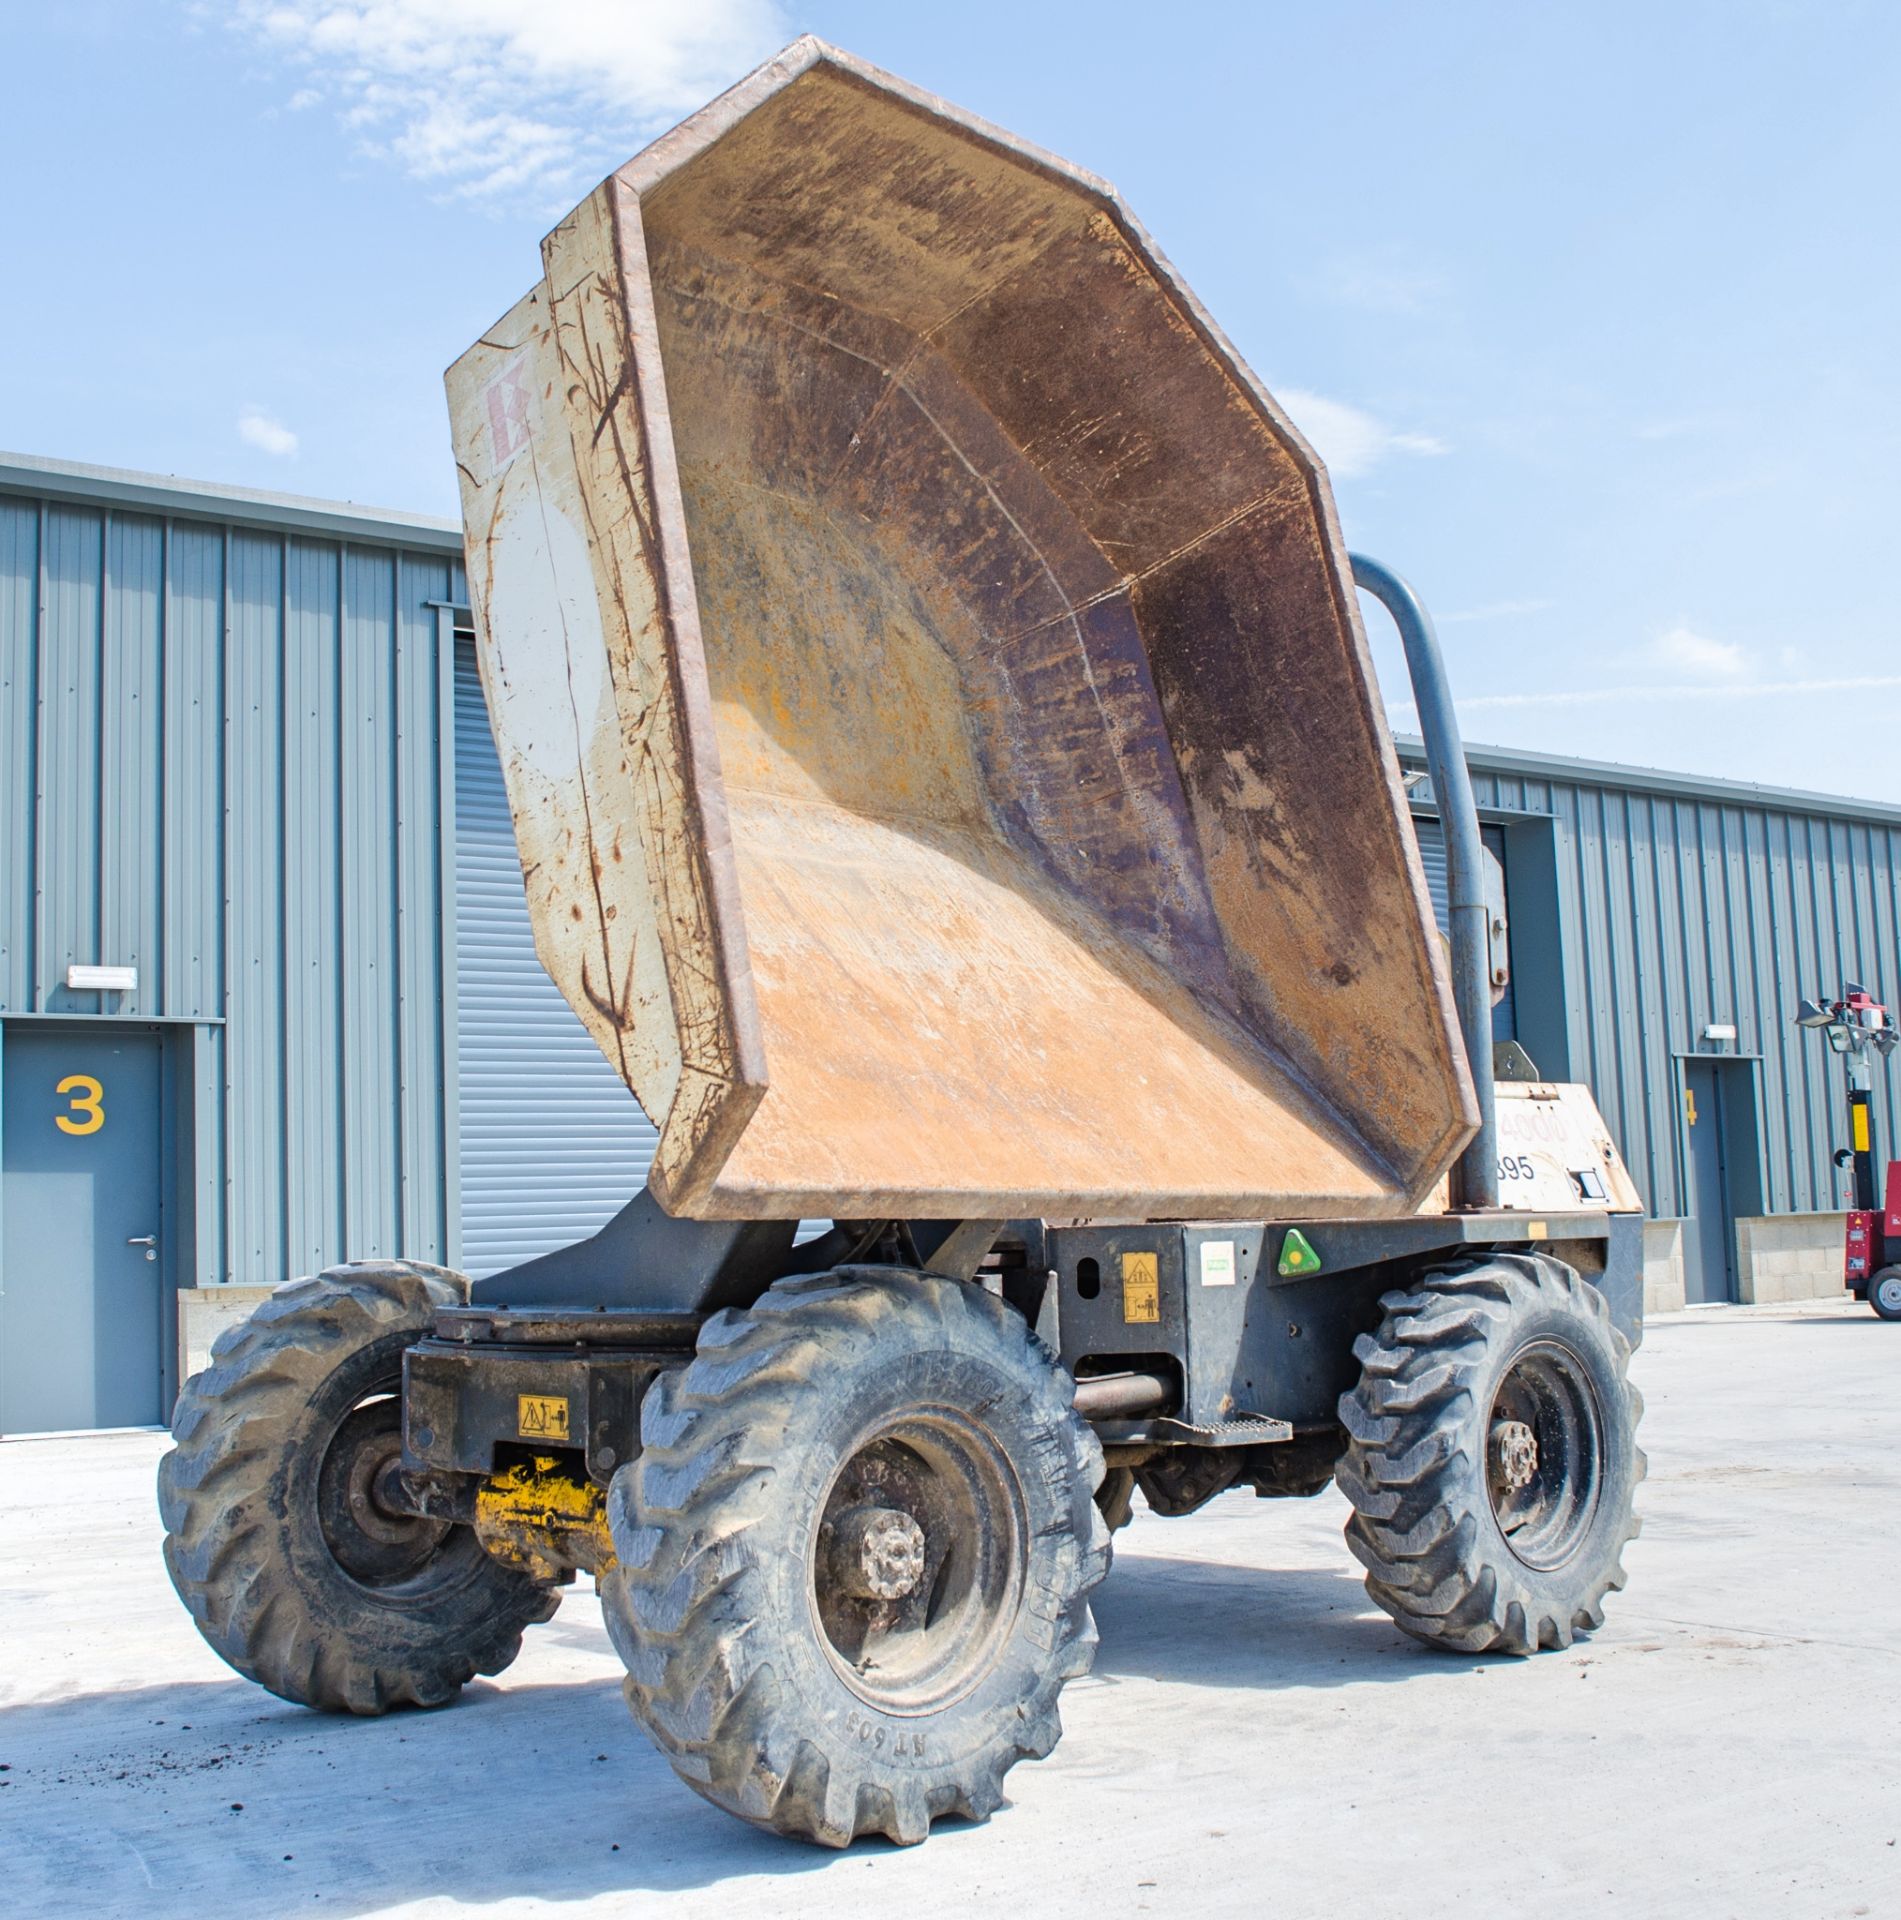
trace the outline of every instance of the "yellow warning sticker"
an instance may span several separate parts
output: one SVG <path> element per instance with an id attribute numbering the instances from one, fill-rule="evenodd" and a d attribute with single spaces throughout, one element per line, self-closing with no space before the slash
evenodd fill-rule
<path id="1" fill-rule="evenodd" d="M 1155 1252 L 1126 1252 L 1121 1255 L 1124 1322 L 1131 1323 L 1159 1323 L 1159 1259 Z"/>
<path id="2" fill-rule="evenodd" d="M 1851 1109 L 1852 1140 L 1855 1151 L 1864 1153 L 1870 1150 L 1870 1135 L 1869 1112 L 1867 1105 L 1860 1101 L 1855 1101 Z"/>
<path id="3" fill-rule="evenodd" d="M 521 1439 L 566 1442 L 570 1439 L 570 1422 L 569 1403 L 565 1397 L 523 1394 L 518 1396 L 518 1434 Z"/>

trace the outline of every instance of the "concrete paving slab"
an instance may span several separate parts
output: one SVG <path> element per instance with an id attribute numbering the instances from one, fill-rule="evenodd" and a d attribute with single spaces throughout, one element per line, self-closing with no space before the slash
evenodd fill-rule
<path id="1" fill-rule="evenodd" d="M 1051 1759 L 1010 1775 L 1011 1803 L 986 1827 L 941 1827 L 921 1850 L 868 1843 L 836 1856 L 752 1833 L 680 1787 L 625 1715 L 613 1656 L 584 1581 L 509 1672 L 449 1710 L 362 1723 L 323 1718 L 280 1703 L 231 1675 L 197 1637 L 163 1576 L 151 1481 L 165 1438 L 141 1433 L 0 1443 L 0 1913 L 223 1917 L 459 1913 L 944 1916 L 1032 1909 L 1037 1917 L 1390 1915 L 1901 1916 L 1901 1330 L 1843 1306 L 1696 1310 L 1655 1321 L 1636 1368 L 1648 1401 L 1646 1527 L 1604 1632 L 1571 1651 L 1522 1662 L 1447 1657 L 1410 1644 L 1365 1599 L 1342 1541 L 1339 1497 L 1271 1504 L 1232 1494 L 1185 1521 L 1138 1516 L 1101 1598 L 1098 1670 L 1065 1694 L 1066 1739 Z"/>

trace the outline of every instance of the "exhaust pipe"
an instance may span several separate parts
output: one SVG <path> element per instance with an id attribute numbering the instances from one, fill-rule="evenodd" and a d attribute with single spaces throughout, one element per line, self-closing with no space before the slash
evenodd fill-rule
<path id="1" fill-rule="evenodd" d="M 1085 1419 L 1133 1418 L 1163 1409 L 1175 1394 L 1175 1383 L 1166 1375 L 1150 1372 L 1128 1372 L 1084 1378 L 1077 1382 L 1074 1400 L 1075 1411 Z"/>

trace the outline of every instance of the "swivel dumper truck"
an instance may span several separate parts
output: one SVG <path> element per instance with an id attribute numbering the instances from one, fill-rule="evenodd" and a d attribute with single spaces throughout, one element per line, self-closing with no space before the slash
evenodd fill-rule
<path id="1" fill-rule="evenodd" d="M 365 1260 L 280 1286 L 185 1385 L 159 1482 L 168 1569 L 204 1636 L 232 1666 L 288 1700 L 358 1715 L 447 1703 L 473 1675 L 500 1673 L 580 1569 L 594 1575 L 634 1716 L 688 1785 L 748 1822 L 833 1846 L 991 1813 L 1012 1765 L 1055 1746 L 1059 1691 L 1092 1661 L 1091 1597 L 1134 1500 L 1180 1515 L 1233 1488 L 1292 1498 L 1339 1486 L 1372 1601 L 1434 1647 L 1527 1654 L 1597 1626 L 1635 1528 L 1640 1202 L 1586 1091 L 1492 1073 L 1490 950 L 1477 821 L 1428 622 L 1397 577 L 1346 554 L 1321 463 L 1104 183 L 809 38 L 638 154 L 547 236 L 539 281 L 447 375 L 479 654 L 541 960 L 659 1131 L 649 1184 L 595 1237 L 478 1281 L 410 1259 Z M 1357 608 L 1355 579 L 1392 607 L 1407 645 L 1449 848 L 1452 937 L 1441 948 Z"/>

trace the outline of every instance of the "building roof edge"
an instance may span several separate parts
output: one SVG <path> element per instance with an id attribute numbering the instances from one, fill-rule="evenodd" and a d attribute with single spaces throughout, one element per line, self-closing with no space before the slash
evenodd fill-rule
<path id="1" fill-rule="evenodd" d="M 119 507 L 171 517 L 190 516 L 334 537 L 347 540 L 462 555 L 463 539 L 459 521 L 363 505 L 204 482 L 113 467 L 0 451 L 0 490 Z"/>
<path id="2" fill-rule="evenodd" d="M 1467 742 L 1466 759 L 1473 771 L 1599 787 L 1788 813 L 1850 819 L 1901 829 L 1901 804 L 1635 766 Z M 1418 735 L 1394 734 L 1400 759 L 1423 767 L 1425 761 L 1423 742 Z"/>

